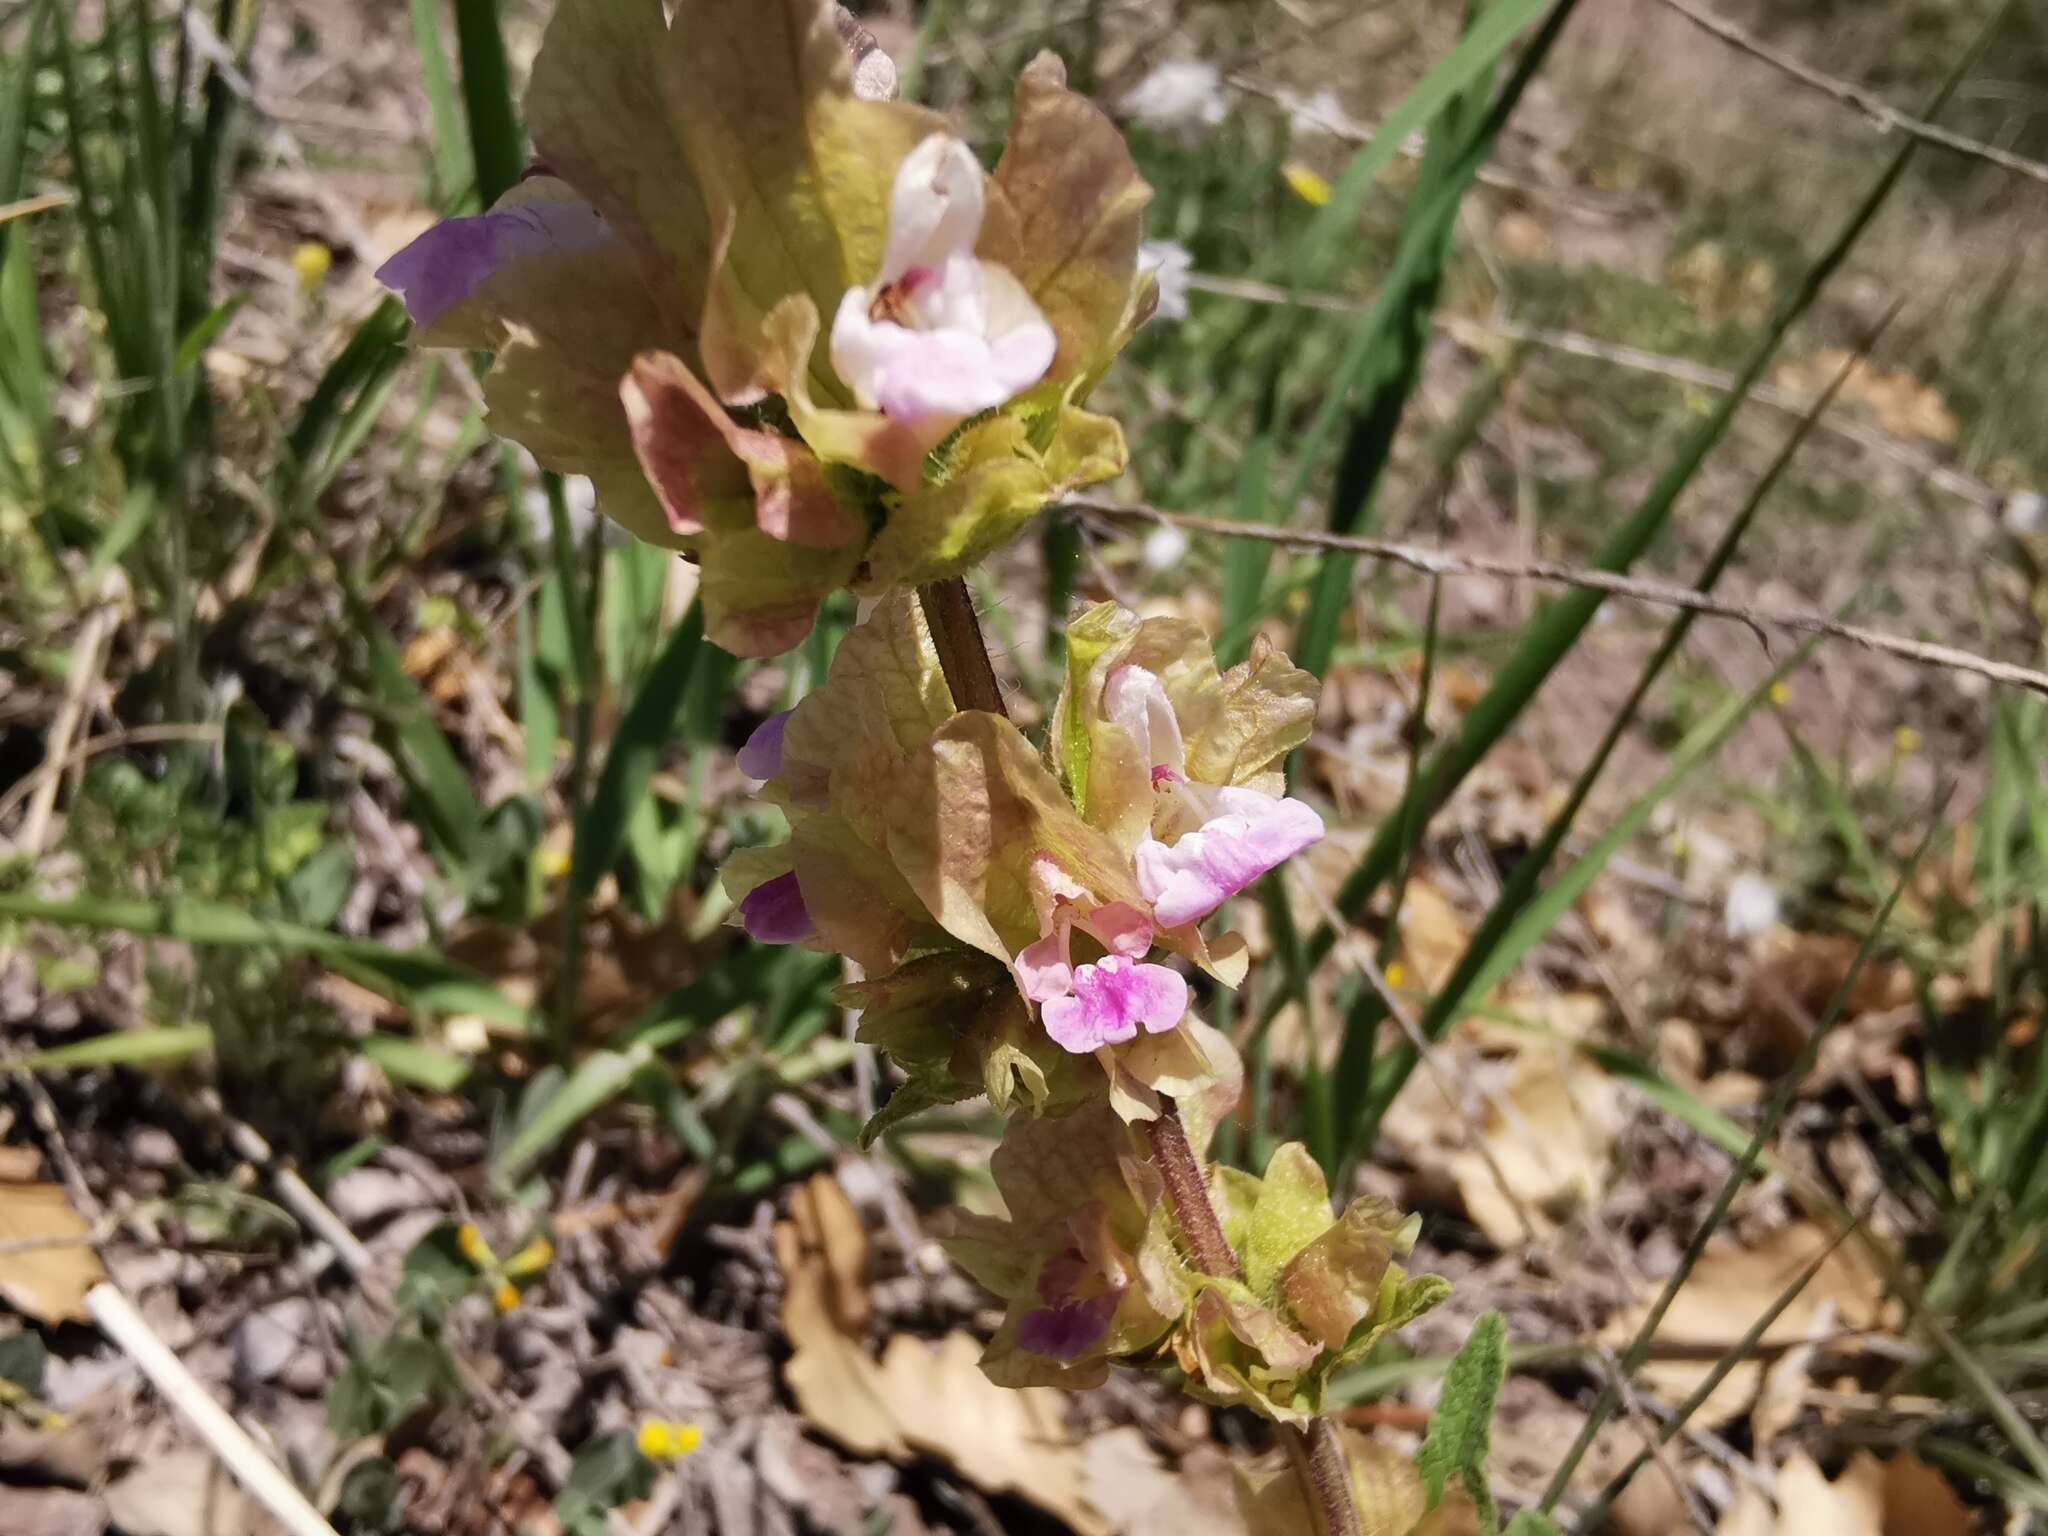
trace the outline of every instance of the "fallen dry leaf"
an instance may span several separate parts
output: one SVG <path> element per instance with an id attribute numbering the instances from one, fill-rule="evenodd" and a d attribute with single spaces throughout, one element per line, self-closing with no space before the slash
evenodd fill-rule
<path id="1" fill-rule="evenodd" d="M 865 1231 L 849 1198 L 831 1174 L 819 1173 L 794 1191 L 789 1210 L 805 1252 L 820 1258 L 828 1283 L 826 1294 L 832 1317 L 842 1331 L 854 1336 L 863 1335 L 873 1309 L 866 1281 L 868 1250 Z"/>
<path id="2" fill-rule="evenodd" d="M 1820 1341 L 1837 1327 L 1833 1306 L 1824 1299 L 1808 1330 L 1806 1341 L 1791 1349 L 1765 1371 L 1759 1395 L 1750 1415 L 1752 1443 L 1760 1453 L 1766 1453 L 1779 1436 L 1790 1430 L 1803 1413 L 1813 1384 L 1811 1372 Z"/>
<path id="3" fill-rule="evenodd" d="M 805 1200 L 792 1203 L 793 1220 L 777 1224 L 773 1240 L 785 1283 L 782 1324 L 794 1350 L 784 1375 L 800 1411 L 822 1432 L 859 1454 L 907 1461 L 924 1454 L 946 1462 L 984 1492 L 1017 1494 L 1067 1522 L 1081 1536 L 1109 1536 L 1117 1529 L 1087 1501 L 1085 1454 L 1066 1426 L 1063 1394 L 1048 1388 L 1009 1390 L 991 1384 L 978 1366 L 982 1345 L 967 1334 L 954 1332 L 935 1345 L 906 1334 L 891 1338 L 878 1361 L 835 1317 L 833 1296 L 842 1282 L 829 1250 L 848 1241 L 840 1216 L 824 1214 L 847 1199 L 834 1180 L 821 1174 L 805 1187 Z"/>
<path id="4" fill-rule="evenodd" d="M 197 1448 L 174 1450 L 139 1462 L 104 1488 L 103 1497 L 113 1524 L 129 1536 L 274 1536 L 279 1527 L 238 1486 L 210 1453 Z"/>
<path id="5" fill-rule="evenodd" d="M 1732 1348 L 1828 1245 L 1829 1235 L 1810 1221 L 1785 1226 L 1756 1247 L 1745 1248 L 1726 1238 L 1712 1244 L 1674 1299 L 1657 1333 L 1658 1343 L 1702 1351 Z M 1823 1306 L 1831 1306 L 1842 1329 L 1877 1327 L 1883 1319 L 1881 1281 L 1850 1243 L 1832 1253 L 1797 1298 L 1775 1319 L 1762 1338 L 1766 1344 L 1796 1345 L 1808 1339 Z M 1714 1390 L 1695 1417 L 1702 1426 L 1719 1425 L 1742 1413 L 1757 1395 L 1763 1366 L 1753 1359 L 1738 1365 Z M 1654 1360 L 1643 1368 L 1643 1378 L 1668 1401 L 1682 1401 L 1713 1368 L 1709 1360 Z M 1624 1346 L 1648 1313 L 1648 1299 L 1611 1319 L 1600 1337 L 1606 1342 Z"/>
<path id="6" fill-rule="evenodd" d="M 1575 1210 L 1597 1199 L 1606 1185 L 1613 1148 L 1626 1120 L 1626 1105 L 1616 1080 L 1568 1047 L 1538 1041 L 1515 1060 L 1506 1085 L 1486 1099 L 1484 1117 L 1474 1129 L 1490 1157 L 1471 1147 L 1453 1153 L 1448 1164 L 1469 1216 L 1497 1247 L 1510 1250 L 1533 1236 L 1544 1237 Z"/>
<path id="7" fill-rule="evenodd" d="M 1906 1452 L 1882 1464 L 1868 1452 L 1859 1454 L 1838 1479 L 1829 1483 L 1818 1466 L 1803 1453 L 1794 1453 L 1778 1471 L 1776 1511 L 1756 1487 L 1745 1484 L 1716 1529 L 1715 1536 L 1970 1536 L 1972 1517 L 1942 1476 Z"/>
<path id="8" fill-rule="evenodd" d="M 0 1298 L 29 1318 L 48 1325 L 90 1321 L 83 1304 L 85 1294 L 107 1276 L 89 1242 L 90 1226 L 71 1206 L 64 1188 L 55 1184 L 0 1182 Z M 44 1240 L 61 1240 L 48 1247 L 15 1247 Z"/>
<path id="9" fill-rule="evenodd" d="M 1136 1427 L 1124 1426 L 1093 1436 L 1083 1448 L 1086 1498 L 1121 1536 L 1246 1536 L 1247 1528 L 1236 1501 L 1231 1463 L 1220 1451 L 1203 1446 L 1176 1468 L 1167 1466 Z"/>
<path id="10" fill-rule="evenodd" d="M 1867 408 L 1888 433 L 1938 444 L 1954 443 L 1959 429 L 1956 417 L 1936 390 L 1902 370 L 1880 371 L 1866 359 L 1851 360 L 1851 354 L 1837 348 L 1826 348 L 1807 360 L 1782 362 L 1774 373 L 1777 385 L 1790 393 L 1819 396 L 1847 366 L 1850 370 L 1840 389 L 1839 400 Z"/>

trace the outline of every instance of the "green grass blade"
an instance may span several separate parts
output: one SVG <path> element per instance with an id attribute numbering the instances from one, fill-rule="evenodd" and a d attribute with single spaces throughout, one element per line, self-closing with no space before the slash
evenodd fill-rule
<path id="1" fill-rule="evenodd" d="M 1328 528 L 1346 536 L 1372 528 L 1380 482 L 1433 333 L 1431 321 L 1452 247 L 1458 211 L 1492 142 L 1493 132 L 1482 132 L 1481 114 L 1491 76 L 1490 65 L 1445 104 L 1430 137 L 1418 182 L 1403 220 L 1392 276 L 1384 283 L 1352 345 L 1360 367 L 1347 373 L 1338 395 L 1361 389 L 1364 400 L 1353 414 L 1330 503 Z M 1326 554 L 1317 568 L 1308 611 L 1297 631 L 1294 662 L 1319 676 L 1327 671 L 1351 594 L 1356 558 Z M 1475 27 L 1511 4 L 1480 12 Z M 1511 100 L 1521 89 L 1516 85 L 1502 95 Z M 1492 118 L 1496 130 L 1503 117 L 1498 107 Z M 1312 458 L 1305 453 L 1296 479 Z M 1280 504 L 1291 507 L 1295 496 L 1287 495 Z"/>
<path id="2" fill-rule="evenodd" d="M 483 206 L 488 207 L 519 181 L 525 166 L 525 141 L 518 123 L 497 0 L 455 0 L 455 15 L 461 74 L 461 91 L 468 127 L 477 194 Z"/>
<path id="3" fill-rule="evenodd" d="M 428 102 L 433 148 L 433 178 L 437 205 L 445 211 L 454 211 L 475 181 L 475 170 L 465 129 L 462 104 L 453 81 L 441 31 L 439 0 L 409 0 L 413 37 L 420 64 L 422 85 Z"/>
<path id="4" fill-rule="evenodd" d="M 1739 1191 L 1756 1172 L 1768 1142 L 1783 1121 L 1828 1037 L 1847 1011 L 1847 1003 L 1903 895 L 1940 830 L 1946 797 L 1929 817 L 1928 830 L 1885 900 L 1819 1021 L 1806 1039 L 1796 1060 L 1779 1079 L 1759 1121 L 1741 1155 L 1734 1162 L 1709 1211 L 1619 1361 L 1619 1376 L 1624 1383 L 1639 1369 L 1668 1310 L 1728 1214 Z M 1547 1487 L 1540 1508 L 1546 1513 L 1555 1507 L 1594 1438 L 1621 1401 L 1619 1388 L 1611 1382 L 1602 1392 L 1578 1437 Z"/>
<path id="5" fill-rule="evenodd" d="M 481 977 L 429 949 L 394 950 L 370 941 L 265 918 L 226 904 L 182 896 L 161 901 L 89 896 L 57 901 L 20 893 L 0 893 L 0 917 L 49 923 L 64 927 L 125 932 L 141 936 L 171 938 L 197 945 L 269 949 L 308 956 L 395 1001 L 443 1014 L 475 1014 L 524 1032 L 531 1027 L 531 1014 Z"/>
<path id="6" fill-rule="evenodd" d="M 1335 904 L 1346 921 L 1358 922 L 1380 886 L 1405 859 L 1408 834 L 1416 833 L 1503 736 L 1576 643 L 1605 599 L 1600 591 L 1578 590 L 1552 600 L 1539 612 L 1486 693 L 1467 716 L 1457 736 L 1434 755 L 1427 775 L 1405 793 L 1401 809 L 1384 821 L 1362 859 L 1339 889 Z M 1596 568 L 1619 571 L 1631 566 L 1668 524 L 1693 477 L 1724 436 L 1748 390 L 1763 375 L 1791 327 L 1809 309 L 1882 208 L 1914 153 L 1911 140 L 1902 146 L 1820 258 L 1809 269 L 1745 364 L 1738 384 L 1688 438 L 1636 511 L 1609 539 L 1594 563 Z M 1335 944 L 1336 932 L 1325 923 L 1310 937 L 1310 956 L 1318 964 Z M 1421 805 L 1421 822 L 1409 815 L 1411 801 Z"/>
<path id="7" fill-rule="evenodd" d="M 704 650 L 702 610 L 695 605 L 671 634 L 616 728 L 602 771 L 576 828 L 571 890 L 578 899 L 587 898 L 599 880 L 617 864 L 632 813 L 646 795 L 648 783 L 674 739 L 686 696 Z"/>
<path id="8" fill-rule="evenodd" d="M 1548 7 L 1552 12 L 1548 28 L 1554 37 L 1577 0 L 1496 0 L 1475 18 L 1458 42 L 1386 116 L 1367 143 L 1352 158 L 1333 185 L 1331 198 L 1304 234 L 1289 268 L 1304 289 L 1324 283 L 1355 233 L 1358 220 L 1380 174 L 1399 156 L 1408 139 L 1436 120 L 1452 102 L 1482 80 L 1514 42 Z"/>
<path id="9" fill-rule="evenodd" d="M 26 1055 L 7 1064 L 11 1070 L 42 1074 L 111 1066 L 154 1067 L 182 1061 L 211 1050 L 214 1038 L 212 1029 L 202 1024 L 122 1030 L 84 1041 Z"/>

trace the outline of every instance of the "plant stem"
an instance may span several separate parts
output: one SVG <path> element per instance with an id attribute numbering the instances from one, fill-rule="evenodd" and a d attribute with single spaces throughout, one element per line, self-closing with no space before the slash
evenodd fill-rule
<path id="1" fill-rule="evenodd" d="M 1354 1499 L 1348 1463 L 1335 1420 L 1319 1416 L 1305 1432 L 1291 1425 L 1281 1427 L 1281 1441 L 1317 1519 L 1318 1536 L 1363 1536 L 1363 1529 Z"/>
<path id="2" fill-rule="evenodd" d="M 1210 1199 L 1203 1165 L 1195 1154 L 1176 1104 L 1169 1096 L 1160 1095 L 1160 1113 L 1144 1130 L 1189 1258 L 1202 1273 L 1221 1278 L 1242 1278 L 1242 1268 Z M 1007 715 L 965 580 L 957 578 L 918 588 L 918 597 L 956 707 Z M 1294 1462 L 1308 1503 L 1316 1510 L 1321 1536 L 1364 1536 L 1352 1495 L 1348 1463 L 1333 1421 L 1318 1418 L 1306 1433 L 1284 1425 L 1281 1438 Z"/>
<path id="3" fill-rule="evenodd" d="M 1204 1274 L 1227 1278 L 1241 1277 L 1241 1266 L 1210 1201 L 1202 1166 L 1195 1156 L 1177 1107 L 1170 1098 L 1161 1094 L 1161 1113 L 1144 1127 L 1153 1157 L 1164 1181 L 1165 1191 L 1190 1257 Z"/>
<path id="4" fill-rule="evenodd" d="M 955 578 L 918 588 L 918 597 L 957 710 L 976 710 L 1007 716 L 1002 694 L 986 650 L 972 598 L 964 578 Z"/>

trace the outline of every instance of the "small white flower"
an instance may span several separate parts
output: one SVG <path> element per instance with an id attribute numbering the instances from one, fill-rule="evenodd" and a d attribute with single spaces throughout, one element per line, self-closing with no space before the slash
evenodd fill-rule
<path id="1" fill-rule="evenodd" d="M 1723 914 L 1724 930 L 1730 939 L 1744 940 L 1766 934 L 1778 924 L 1780 917 L 1780 899 L 1774 888 L 1762 876 L 1752 872 L 1745 872 L 1732 881 L 1726 895 Z"/>
<path id="2" fill-rule="evenodd" d="M 1193 257 L 1187 249 L 1176 242 L 1159 240 L 1142 242 L 1138 254 L 1139 273 L 1151 273 L 1157 282 L 1158 299 L 1153 318 L 1173 322 L 1184 320 L 1189 312 L 1188 298 Z"/>
<path id="3" fill-rule="evenodd" d="M 2037 534 L 2048 528 L 2048 496 L 2029 491 L 2016 493 L 2006 498 L 2001 521 L 2008 532 L 2021 536 Z"/>
<path id="4" fill-rule="evenodd" d="M 1191 542 L 1184 530 L 1169 524 L 1161 524 L 1148 534 L 1143 544 L 1142 561 L 1147 570 L 1156 574 L 1167 573 L 1177 568 L 1187 555 Z"/>
<path id="5" fill-rule="evenodd" d="M 1002 405 L 1042 380 L 1054 360 L 1058 340 L 1038 307 L 1012 273 L 973 255 L 985 212 L 984 173 L 966 144 L 939 133 L 920 142 L 899 168 L 891 198 L 889 236 L 881 270 L 872 285 L 848 290 L 835 317 L 830 344 L 832 363 L 864 408 L 943 431 L 974 414 Z"/>
<path id="6" fill-rule="evenodd" d="M 1160 128 L 1215 127 L 1227 116 L 1220 71 L 1214 64 L 1193 60 L 1166 61 L 1154 67 L 1119 103 L 1120 110 L 1126 115 Z"/>

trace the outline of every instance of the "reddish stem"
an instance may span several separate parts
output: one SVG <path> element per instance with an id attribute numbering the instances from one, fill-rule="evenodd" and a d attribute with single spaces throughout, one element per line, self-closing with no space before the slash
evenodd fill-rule
<path id="1" fill-rule="evenodd" d="M 1189 1256 L 1203 1273 L 1217 1277 L 1240 1278 L 1241 1264 L 1230 1244 L 1209 1197 L 1204 1171 L 1190 1144 L 1183 1121 L 1172 1099 L 1162 1095 L 1160 1115 L 1145 1127 L 1155 1163 L 1162 1176 L 1167 1196 Z"/>

